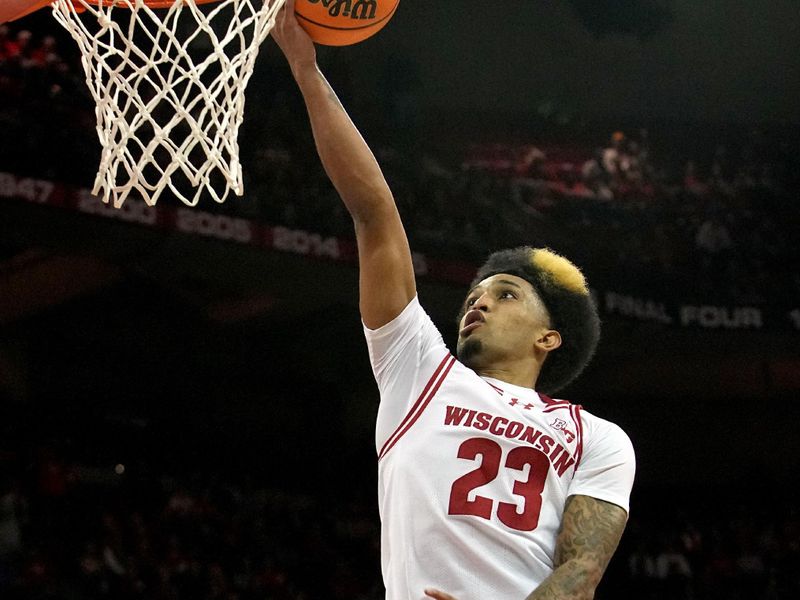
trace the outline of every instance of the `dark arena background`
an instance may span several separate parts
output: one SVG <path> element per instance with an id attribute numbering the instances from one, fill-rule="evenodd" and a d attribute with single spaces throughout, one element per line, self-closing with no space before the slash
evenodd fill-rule
<path id="1" fill-rule="evenodd" d="M 639 461 L 629 524 L 596 598 L 767 600 L 800 598 L 800 511 L 797 494 L 800 408 L 800 12 L 794 0 L 740 2 L 671 0 L 501 2 L 404 0 L 392 22 L 374 38 L 350 48 L 320 48 L 318 59 L 383 166 L 409 231 L 422 301 L 454 347 L 456 313 L 475 268 L 491 250 L 518 244 L 549 245 L 584 267 L 604 317 L 603 337 L 594 363 L 562 396 L 622 426 L 633 440 Z M 272 40 L 266 40 L 250 85 L 241 140 L 246 196 L 188 208 L 166 196 L 152 209 L 133 199 L 115 211 L 89 195 L 99 156 L 93 113 L 75 47 L 45 11 L 0 28 L 0 598 L 19 599 L 297 600 L 382 598 L 373 425 L 378 403 L 357 311 L 355 251 L 351 223 L 319 165 L 299 95 Z"/>

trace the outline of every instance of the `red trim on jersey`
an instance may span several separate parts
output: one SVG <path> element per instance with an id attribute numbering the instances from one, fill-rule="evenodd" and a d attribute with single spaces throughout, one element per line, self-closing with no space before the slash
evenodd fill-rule
<path id="1" fill-rule="evenodd" d="M 484 380 L 485 384 L 486 383 L 495 390 L 498 394 L 502 396 L 504 394 L 504 390 L 501 388 L 489 382 Z"/>
<path id="2" fill-rule="evenodd" d="M 452 355 L 448 354 L 444 358 L 431 377 L 420 395 L 395 431 L 388 438 L 381 449 L 378 456 L 378 460 L 382 459 L 404 434 L 411 428 L 421 415 L 437 392 L 456 360 Z"/>
<path id="3" fill-rule="evenodd" d="M 540 398 L 545 404 L 550 405 L 555 404 L 553 403 L 563 402 L 563 400 L 555 400 L 548 396 L 541 393 L 538 393 L 538 394 Z"/>
<path id="4" fill-rule="evenodd" d="M 554 399 L 546 395 L 537 392 L 539 398 L 548 406 L 543 409 L 543 412 L 549 412 L 554 409 L 567 407 L 572 405 L 566 400 L 560 399 Z"/>
<path id="5" fill-rule="evenodd" d="M 581 462 L 583 447 L 583 426 L 580 414 L 582 407 L 579 405 L 570 405 L 570 413 L 577 429 L 577 440 L 575 456 L 575 465 L 574 470 L 577 470 Z"/>
<path id="6" fill-rule="evenodd" d="M 541 410 L 545 413 L 552 412 L 559 409 L 568 409 L 574 406 L 567 401 L 554 401 L 554 403 Z"/>

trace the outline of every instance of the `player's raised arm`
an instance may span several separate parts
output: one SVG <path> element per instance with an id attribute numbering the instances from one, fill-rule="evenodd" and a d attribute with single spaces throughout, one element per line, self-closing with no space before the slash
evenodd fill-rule
<path id="1" fill-rule="evenodd" d="M 345 111 L 334 92 L 317 67 L 314 44 L 294 17 L 294 0 L 288 0 L 278 17 L 272 35 L 286 56 L 306 103 L 318 152 L 324 167 L 354 221 L 358 247 L 360 271 L 360 311 L 365 325 L 372 329 L 382 326 L 398 315 L 414 296 L 416 292 L 411 256 L 406 235 L 391 192 L 374 156 Z"/>
<path id="2" fill-rule="evenodd" d="M 2 0 L 0 3 L 0 24 L 23 16 L 33 11 L 43 7 L 53 1 L 51 0 Z"/>

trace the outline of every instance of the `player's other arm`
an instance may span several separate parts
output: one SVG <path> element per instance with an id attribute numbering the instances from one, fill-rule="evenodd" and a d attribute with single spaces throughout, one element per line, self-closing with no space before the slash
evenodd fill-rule
<path id="1" fill-rule="evenodd" d="M 294 0 L 288 0 L 278 17 L 272 35 L 288 59 L 290 67 L 305 100 L 318 153 L 327 173 L 342 199 L 354 222 L 358 247 L 360 271 L 360 307 L 362 319 L 367 327 L 374 329 L 386 324 L 400 313 L 415 295 L 416 291 L 410 250 L 404 229 L 391 192 L 375 158 L 317 66 L 314 45 L 294 16 Z"/>
<path id="2" fill-rule="evenodd" d="M 54 0 L 2 0 L 0 3 L 0 24 L 16 19 L 45 6 L 51 3 Z"/>
<path id="3" fill-rule="evenodd" d="M 610 503 L 583 495 L 575 495 L 568 498 L 556 544 L 553 573 L 528 596 L 526 600 L 591 600 L 606 568 L 621 538 L 627 519 L 627 512 L 622 508 Z M 435 600 L 460 600 L 440 590 L 426 589 L 425 594 Z"/>
<path id="4" fill-rule="evenodd" d="M 553 572 L 526 600 L 589 600 L 593 598 L 596 589 L 620 541 L 627 519 L 627 512 L 619 506 L 587 496 L 575 495 L 568 498 L 556 544 Z"/>

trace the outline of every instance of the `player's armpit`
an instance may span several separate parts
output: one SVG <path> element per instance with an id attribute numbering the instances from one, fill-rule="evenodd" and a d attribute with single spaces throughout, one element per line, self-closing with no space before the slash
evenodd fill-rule
<path id="1" fill-rule="evenodd" d="M 576 600 L 593 598 L 595 590 L 619 543 L 627 521 L 627 512 L 617 505 L 586 496 L 578 495 L 568 498 L 556 544 L 554 572 L 529 596 L 527 600 Z"/>

